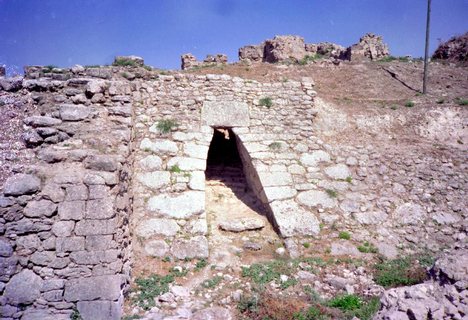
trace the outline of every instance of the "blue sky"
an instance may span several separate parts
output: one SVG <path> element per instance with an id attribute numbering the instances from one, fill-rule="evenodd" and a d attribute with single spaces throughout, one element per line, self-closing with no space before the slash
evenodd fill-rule
<path id="1" fill-rule="evenodd" d="M 356 42 L 366 31 L 383 35 L 393 55 L 423 56 L 427 0 L 210 0 L 0 0 L 0 63 L 8 66 L 41 65 L 53 64 L 64 67 L 76 64 L 87 65 L 111 63 L 115 55 L 135 54 L 144 57 L 146 64 L 162 68 L 180 68 L 180 54 L 191 52 L 201 60 L 206 54 L 225 53 L 231 62 L 237 61 L 237 49 L 243 45 L 259 43 L 278 34 L 295 34 L 303 36 L 308 43 L 328 41 L 347 46 Z M 468 31 L 468 0 L 433 0 L 432 12 L 431 51 L 435 49 L 440 39 L 446 40 L 452 36 Z"/>

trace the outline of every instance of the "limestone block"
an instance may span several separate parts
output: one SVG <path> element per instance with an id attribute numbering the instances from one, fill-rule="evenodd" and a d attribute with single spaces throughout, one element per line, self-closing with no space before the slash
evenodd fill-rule
<path id="1" fill-rule="evenodd" d="M 87 200 L 88 198 L 88 189 L 85 185 L 81 184 L 76 185 L 68 186 L 66 188 L 66 193 L 65 200 L 68 201 Z"/>
<path id="2" fill-rule="evenodd" d="M 5 181 L 3 192 L 5 196 L 18 196 L 26 194 L 30 194 L 34 193 L 40 189 L 41 183 L 40 179 L 37 176 L 28 174 L 16 174 Z"/>
<path id="3" fill-rule="evenodd" d="M 83 320 L 120 320 L 122 315 L 121 312 L 122 307 L 120 302 L 116 301 L 79 301 L 77 304 L 77 308 Z"/>
<path id="4" fill-rule="evenodd" d="M 381 211 L 377 211 L 375 212 L 357 212 L 353 213 L 354 218 L 360 223 L 363 224 L 368 225 L 375 224 L 379 224 L 386 220 L 387 216 L 387 214 Z"/>
<path id="5" fill-rule="evenodd" d="M 121 279 L 120 275 L 105 275 L 103 276 L 97 276 L 85 278 L 71 279 L 66 282 L 65 287 L 64 299 L 68 302 L 81 301 L 87 301 L 99 299 L 106 300 L 115 300 L 119 299 L 121 292 L 120 288 L 121 286 Z"/>
<path id="6" fill-rule="evenodd" d="M 163 240 L 153 240 L 147 242 L 144 247 L 144 251 L 150 256 L 155 257 L 162 257 L 166 256 L 169 250 L 169 245 Z"/>
<path id="7" fill-rule="evenodd" d="M 43 199 L 44 200 L 34 201 L 30 201 L 26 206 L 23 212 L 26 217 L 49 217 L 53 215 L 56 211 L 57 209 L 57 205 L 51 201 Z"/>
<path id="8" fill-rule="evenodd" d="M 192 258 L 208 258 L 208 242 L 205 236 L 197 236 L 187 240 L 183 239 L 179 239 L 173 242 L 171 249 L 172 255 L 179 259 Z"/>
<path id="9" fill-rule="evenodd" d="M 163 194 L 150 198 L 148 202 L 148 210 L 161 214 L 167 217 L 179 219 L 186 219 L 204 212 L 205 206 L 205 193 L 200 191 L 188 191 L 174 197 L 164 194 Z"/>
<path id="10" fill-rule="evenodd" d="M 38 276 L 31 270 L 25 269 L 11 278 L 5 288 L 4 296 L 9 304 L 16 305 L 25 305 L 32 304 L 40 295 L 40 290 L 42 286 L 42 279 Z"/>
<path id="11" fill-rule="evenodd" d="M 221 221 L 218 225 L 220 229 L 227 231 L 236 232 L 241 232 L 251 230 L 256 230 L 261 229 L 265 227 L 265 223 L 263 219 L 259 218 L 241 218 L 243 219 L 229 220 Z"/>
<path id="12" fill-rule="evenodd" d="M 185 230 L 191 234 L 196 235 L 206 235 L 208 231 L 208 228 L 206 219 L 195 219 L 197 220 L 192 220 L 185 226 Z"/>
<path id="13" fill-rule="evenodd" d="M 84 162 L 84 163 L 85 168 L 92 170 L 101 171 L 105 171 L 112 172 L 117 170 L 118 168 L 118 163 L 115 158 L 107 155 L 89 155 Z"/>
<path id="14" fill-rule="evenodd" d="M 170 173 L 166 171 L 152 171 L 154 172 L 140 173 L 137 176 L 137 180 L 142 184 L 147 187 L 151 189 L 158 189 L 162 187 L 166 186 L 170 184 Z"/>
<path id="15" fill-rule="evenodd" d="M 162 162 L 161 158 L 155 155 L 149 155 L 139 161 L 140 166 L 145 169 L 150 171 L 155 170 L 161 169 L 162 167 Z"/>
<path id="16" fill-rule="evenodd" d="M 202 107 L 202 111 L 201 116 L 202 124 L 217 127 L 245 127 L 250 125 L 250 121 L 249 108 L 247 103 L 238 101 L 205 101 Z"/>
<path id="17" fill-rule="evenodd" d="M 277 200 L 282 200 L 294 197 L 297 193 L 297 190 L 293 188 L 288 186 L 283 186 L 285 187 L 266 187 L 264 188 L 264 192 L 269 203 L 270 202 Z"/>
<path id="18" fill-rule="evenodd" d="M 146 150 L 151 151 L 157 153 L 163 153 L 174 154 L 178 152 L 178 148 L 176 143 L 172 141 L 168 140 L 158 140 L 152 141 L 148 138 L 144 138 L 141 142 L 140 145 L 140 149 L 146 151 Z"/>
<path id="19" fill-rule="evenodd" d="M 190 174 L 189 188 L 193 190 L 201 190 L 201 191 L 205 190 L 205 173 L 202 171 L 192 171 Z"/>
<path id="20" fill-rule="evenodd" d="M 282 236 L 285 237 L 309 235 L 317 235 L 320 231 L 318 219 L 309 211 L 302 209 L 294 200 L 286 200 L 284 201 L 275 201 L 270 204 L 274 219 Z"/>
<path id="21" fill-rule="evenodd" d="M 47 116 L 33 116 L 26 118 L 23 122 L 27 125 L 35 127 L 49 127 L 53 126 L 58 125 L 63 122 L 60 119 L 54 118 Z"/>
<path id="22" fill-rule="evenodd" d="M 426 217 L 426 212 L 423 207 L 418 204 L 412 203 L 405 203 L 405 204 L 398 206 L 395 211 L 393 215 L 394 220 L 400 224 L 413 225 L 423 222 Z"/>
<path id="23" fill-rule="evenodd" d="M 173 158 L 169 160 L 167 164 L 167 168 L 170 169 L 172 166 L 177 165 L 181 170 L 186 171 L 193 171 L 198 170 L 205 171 L 206 169 L 206 161 L 204 160 L 192 158 L 184 157 L 173 157 Z"/>
<path id="24" fill-rule="evenodd" d="M 136 234 L 142 237 L 147 238 L 156 235 L 172 236 L 176 235 L 180 228 L 178 224 L 172 219 L 164 219 L 166 218 L 157 219 L 153 219 L 143 220 L 136 229 Z"/>
<path id="25" fill-rule="evenodd" d="M 212 307 L 204 309 L 203 309 L 196 312 L 191 318 L 193 320 L 233 320 L 234 318 L 232 314 L 228 309 L 220 307 Z"/>
<path id="26" fill-rule="evenodd" d="M 348 167 L 344 164 L 335 164 L 337 165 L 330 166 L 324 169 L 325 173 L 331 178 L 335 179 L 339 179 L 343 180 L 351 176 L 351 173 Z"/>
<path id="27" fill-rule="evenodd" d="M 311 190 L 309 191 L 305 191 L 300 193 L 297 197 L 298 202 L 310 208 L 314 208 L 320 206 L 324 208 L 333 208 L 336 204 L 336 199 L 332 198 L 325 192 L 317 190 Z"/>
<path id="28" fill-rule="evenodd" d="M 90 108 L 83 105 L 82 105 L 65 104 L 60 106 L 59 110 L 61 119 L 65 121 L 80 121 L 85 119 L 89 116 L 91 112 Z"/>
<path id="29" fill-rule="evenodd" d="M 189 143 L 184 144 L 184 154 L 192 158 L 194 158 L 206 160 L 207 158 L 208 150 L 208 146 L 204 145 L 199 145 L 195 143 L 187 142 Z"/>
<path id="30" fill-rule="evenodd" d="M 85 212 L 85 201 L 68 201 L 64 202 L 61 202 L 58 207 L 58 214 L 61 220 L 79 220 L 83 218 L 84 218 Z"/>
<path id="31" fill-rule="evenodd" d="M 258 172 L 259 178 L 261 183 L 263 187 L 280 186 L 286 186 L 291 185 L 293 184 L 292 175 L 286 172 L 268 172 L 262 171 L 264 172 Z"/>
<path id="32" fill-rule="evenodd" d="M 0 257 L 10 257 L 13 253 L 13 249 L 11 244 L 8 240 L 4 238 L 0 238 Z"/>
<path id="33" fill-rule="evenodd" d="M 329 162 L 330 160 L 330 156 L 327 152 L 320 150 L 316 150 L 318 151 L 314 151 L 311 153 L 306 153 L 301 156 L 300 160 L 303 165 L 311 167 L 317 166 L 320 162 Z"/>
<path id="34" fill-rule="evenodd" d="M 86 250 L 91 251 L 105 250 L 109 249 L 113 247 L 113 241 L 112 243 L 113 238 L 112 235 L 87 235 L 85 241 L 85 246 Z"/>
<path id="35" fill-rule="evenodd" d="M 56 240 L 56 248 L 57 252 L 64 252 L 79 251 L 84 250 L 85 246 L 83 245 L 85 244 L 84 237 L 80 237 L 76 236 L 77 237 L 58 237 Z"/>
<path id="36" fill-rule="evenodd" d="M 107 235 L 115 233 L 117 226 L 117 222 L 116 217 L 112 219 L 104 220 L 82 220 L 78 222 L 75 227 L 75 235 L 84 235 L 86 236 L 91 235 Z"/>

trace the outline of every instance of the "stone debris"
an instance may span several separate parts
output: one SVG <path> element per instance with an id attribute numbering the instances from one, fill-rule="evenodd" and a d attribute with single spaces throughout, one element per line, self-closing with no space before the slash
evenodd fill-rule
<path id="1" fill-rule="evenodd" d="M 256 230 L 261 229 L 265 227 L 265 223 L 262 219 L 258 218 L 243 218 L 239 220 L 232 220 L 224 221 L 219 224 L 219 228 L 226 231 L 235 232 L 241 232 L 251 230 Z"/>
<path id="2" fill-rule="evenodd" d="M 400 319 L 404 320 L 415 319 L 464 319 L 468 313 L 468 302 L 467 298 L 468 284 L 468 249 L 465 242 L 461 247 L 456 247 L 448 252 L 442 257 L 436 261 L 430 273 L 431 277 L 430 281 L 412 286 L 396 288 L 385 291 L 381 299 L 382 306 L 381 309 L 374 319 Z"/>

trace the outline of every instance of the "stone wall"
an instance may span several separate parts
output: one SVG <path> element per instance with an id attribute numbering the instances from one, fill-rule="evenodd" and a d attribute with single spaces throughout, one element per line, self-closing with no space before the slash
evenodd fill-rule
<path id="1" fill-rule="evenodd" d="M 237 136 L 250 184 L 265 204 L 277 200 L 274 205 L 281 208 L 273 210 L 272 222 L 282 218 L 274 214 L 283 214 L 281 204 L 295 196 L 297 192 L 293 187 L 294 168 L 298 165 L 298 159 L 290 154 L 295 149 L 305 147 L 307 137 L 311 134 L 311 125 L 313 118 L 313 98 L 315 94 L 310 79 L 304 79 L 303 83 L 291 81 L 283 83 L 265 83 L 216 75 L 197 76 L 189 75 L 162 76 L 156 81 L 145 82 L 139 89 L 139 103 L 135 103 L 136 123 L 135 143 L 140 149 L 135 151 L 134 180 L 134 210 L 132 223 L 135 233 L 133 241 L 135 254 L 143 256 L 186 258 L 203 258 L 209 255 L 205 206 L 205 172 L 208 148 L 213 135 L 213 128 L 224 127 L 232 128 Z M 278 220 L 277 225 L 285 226 L 283 236 L 295 235 L 298 230 Z M 178 124 L 164 134 L 161 126 L 169 121 Z M 269 98 L 273 102 L 271 107 L 261 105 L 261 98 Z M 317 220 L 308 213 L 312 222 Z M 287 167 L 293 168 L 288 172 Z"/>
<path id="2" fill-rule="evenodd" d="M 130 167 L 132 124 L 132 108 L 129 82 L 121 83 L 85 77 L 83 69 L 76 74 L 66 70 L 51 71 L 37 68 L 27 77 L 37 77 L 45 71 L 50 78 L 26 79 L 22 82 L 23 94 L 28 95 L 35 101 L 36 113 L 25 119 L 24 141 L 36 154 L 36 162 L 23 173 L 19 173 L 7 179 L 0 197 L 1 288 L 0 313 L 4 319 L 68 319 L 75 307 L 84 319 L 120 319 L 123 292 L 128 285 L 130 270 L 130 255 L 128 221 L 131 210 Z M 61 80 L 51 80 L 55 77 Z"/>

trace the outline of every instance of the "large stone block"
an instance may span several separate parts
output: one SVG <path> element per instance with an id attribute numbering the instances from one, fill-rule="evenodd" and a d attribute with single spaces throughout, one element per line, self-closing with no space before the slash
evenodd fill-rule
<path id="1" fill-rule="evenodd" d="M 136 234 L 144 238 L 148 238 L 154 235 L 175 236 L 180 229 L 179 225 L 172 219 L 166 219 L 150 219 L 142 221 L 136 229 Z"/>
<path id="2" fill-rule="evenodd" d="M 27 217 L 48 217 L 52 216 L 57 209 L 57 205 L 52 202 L 52 201 L 42 199 L 44 200 L 34 201 L 29 201 L 24 210 L 24 215 Z"/>
<path id="3" fill-rule="evenodd" d="M 122 307 L 120 302 L 108 301 L 81 301 L 77 303 L 77 308 L 83 320 L 120 320 L 122 315 L 121 312 Z"/>
<path id="4" fill-rule="evenodd" d="M 57 252 L 66 252 L 79 251 L 84 250 L 85 244 L 84 237 L 60 237 L 56 239 L 56 246 Z"/>
<path id="5" fill-rule="evenodd" d="M 292 175 L 287 172 L 265 172 L 260 171 L 258 173 L 260 181 L 263 187 L 280 186 L 288 186 L 293 184 Z"/>
<path id="6" fill-rule="evenodd" d="M 203 213 L 205 208 L 205 193 L 201 191 L 188 191 L 174 197 L 170 197 L 169 195 L 163 194 L 150 198 L 148 202 L 148 210 L 158 213 L 171 218 L 184 219 Z"/>
<path id="7" fill-rule="evenodd" d="M 312 212 L 302 209 L 294 200 L 287 200 L 285 201 L 275 201 L 270 204 L 274 219 L 278 227 L 280 232 L 283 237 L 314 235 L 320 233 L 319 223 L 318 219 L 314 216 Z"/>
<path id="8" fill-rule="evenodd" d="M 188 240 L 180 239 L 176 240 L 172 245 L 171 250 L 172 255 L 179 259 L 192 258 L 208 258 L 208 240 L 203 236 L 197 236 Z"/>
<path id="9" fill-rule="evenodd" d="M 85 201 L 68 201 L 64 202 L 61 202 L 58 207 L 58 214 L 61 220 L 79 220 L 83 218 L 84 218 L 85 210 Z"/>
<path id="10" fill-rule="evenodd" d="M 144 138 L 141 142 L 140 145 L 140 149 L 146 151 L 150 151 L 160 154 L 158 153 L 163 153 L 174 154 L 178 152 L 178 148 L 176 143 L 172 141 L 168 140 L 155 140 L 153 141 L 148 138 Z"/>
<path id="11" fill-rule="evenodd" d="M 99 276 L 75 279 L 68 280 L 65 285 L 64 299 L 68 302 L 83 301 L 90 301 L 98 299 L 107 300 L 118 300 L 121 295 L 121 275 L 106 275 L 104 276 Z"/>
<path id="12" fill-rule="evenodd" d="M 314 208 L 320 206 L 324 208 L 330 208 L 336 206 L 336 200 L 326 193 L 327 192 L 316 190 L 311 190 L 309 191 L 301 192 L 297 197 L 298 202 L 310 208 Z"/>
<path id="13" fill-rule="evenodd" d="M 203 171 L 206 170 L 206 161 L 204 160 L 192 158 L 184 157 L 175 157 L 171 159 L 170 159 L 167 164 L 168 169 L 172 168 L 174 166 L 178 166 L 181 170 L 186 171 L 192 171 L 199 170 Z"/>
<path id="14" fill-rule="evenodd" d="M 300 159 L 301 163 L 306 166 L 312 167 L 316 166 L 321 162 L 329 162 L 330 160 L 330 155 L 326 152 L 321 150 L 317 150 L 310 153 L 303 154 Z"/>
<path id="15" fill-rule="evenodd" d="M 113 217 L 115 214 L 113 208 L 113 197 L 106 197 L 108 198 L 87 201 L 86 206 L 85 217 L 89 219 L 107 219 Z"/>
<path id="16" fill-rule="evenodd" d="M 112 234 L 116 232 L 117 225 L 117 221 L 114 217 L 113 219 L 103 220 L 83 220 L 76 223 L 75 230 L 75 235 L 108 235 Z"/>
<path id="17" fill-rule="evenodd" d="M 162 187 L 166 186 L 170 184 L 170 173 L 167 171 L 153 171 L 155 172 L 139 173 L 137 176 L 137 180 L 142 184 L 147 187 L 151 189 L 158 189 Z"/>
<path id="18" fill-rule="evenodd" d="M 64 104 L 66 105 L 61 105 L 59 110 L 61 119 L 67 121 L 78 121 L 86 119 L 90 114 L 91 113 L 91 109 L 90 108 L 83 105 L 78 105 Z"/>
<path id="19" fill-rule="evenodd" d="M 203 124 L 216 127 L 246 127 L 250 125 L 250 121 L 249 108 L 247 103 L 238 101 L 205 101 L 203 105 L 202 110 L 201 119 Z"/>
<path id="20" fill-rule="evenodd" d="M 41 183 L 40 179 L 37 176 L 28 174 L 16 174 L 6 180 L 3 191 L 5 196 L 17 196 L 34 193 L 40 189 Z"/>
<path id="21" fill-rule="evenodd" d="M 6 286 L 4 295 L 8 303 L 12 305 L 18 305 L 22 304 L 25 305 L 32 304 L 40 295 L 40 290 L 42 287 L 42 279 L 38 276 L 32 271 L 26 269 L 15 275 L 11 279 Z"/>

